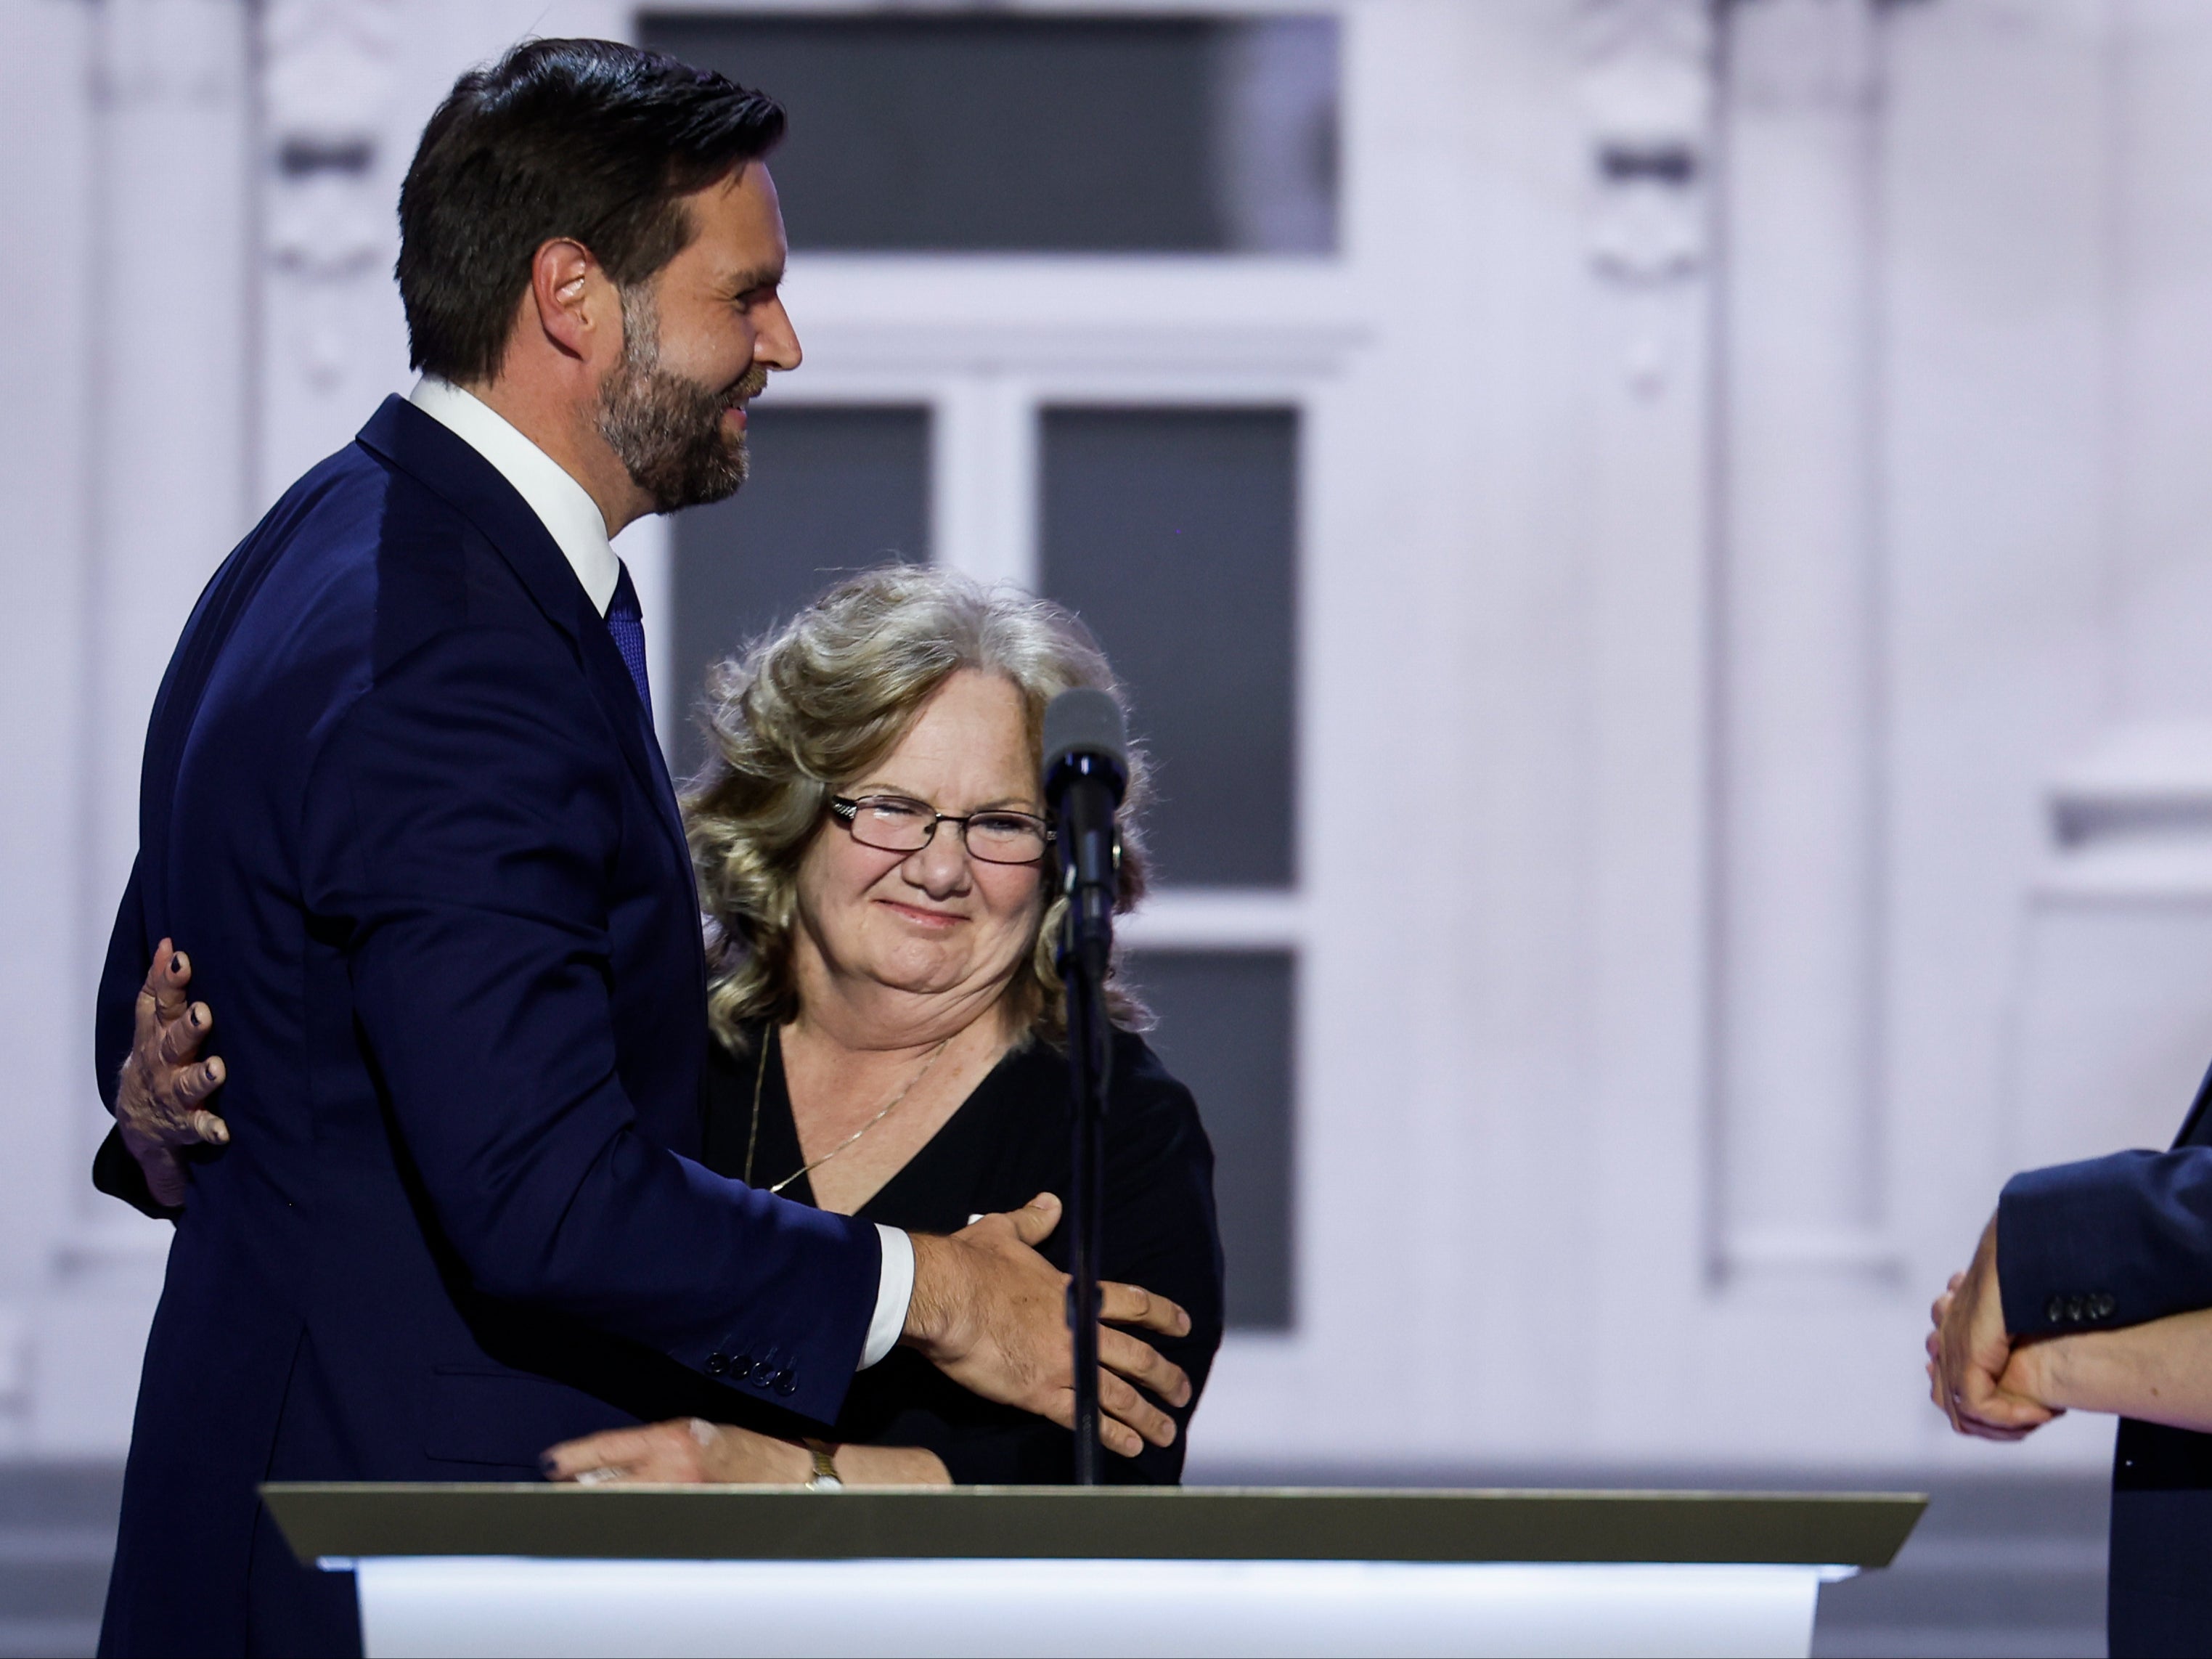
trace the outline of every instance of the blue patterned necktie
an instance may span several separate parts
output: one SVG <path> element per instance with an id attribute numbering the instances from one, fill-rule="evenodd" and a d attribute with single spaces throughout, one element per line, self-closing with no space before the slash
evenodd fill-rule
<path id="1" fill-rule="evenodd" d="M 641 606 L 627 566 L 618 561 L 619 580 L 605 621 L 634 683 L 650 725 L 653 718 Z"/>

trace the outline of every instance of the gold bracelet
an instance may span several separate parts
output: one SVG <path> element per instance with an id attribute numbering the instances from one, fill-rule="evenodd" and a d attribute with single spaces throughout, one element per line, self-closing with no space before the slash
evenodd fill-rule
<path id="1" fill-rule="evenodd" d="M 816 1439 L 810 1439 L 801 1442 L 811 1456 L 812 1475 L 805 1485 L 809 1491 L 831 1491 L 842 1489 L 844 1483 L 835 1465 L 832 1447 L 827 1443 Z"/>

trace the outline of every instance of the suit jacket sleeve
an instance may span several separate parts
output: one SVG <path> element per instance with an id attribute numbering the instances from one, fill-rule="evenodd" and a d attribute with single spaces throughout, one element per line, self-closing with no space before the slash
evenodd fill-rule
<path id="1" fill-rule="evenodd" d="M 2185 1146 L 2163 1153 L 2137 1151 L 2025 1172 L 2008 1182 L 2000 1199 L 1997 1227 L 1998 1271 L 2008 1331 L 2016 1336 L 2128 1326 L 2212 1305 L 2212 1146 Z"/>
<path id="2" fill-rule="evenodd" d="M 834 1418 L 856 1367 L 876 1297 L 882 1248 L 874 1226 L 788 1203 L 715 1176 L 639 1134 L 617 1071 L 607 876 L 623 830 L 623 793 L 638 787 L 586 684 L 555 637 L 479 627 L 435 637 L 392 665 L 347 713 L 319 756 L 308 790 L 302 853 L 309 908 L 343 941 L 362 1035 L 441 1229 L 483 1293 L 571 1316 L 715 1376 L 726 1353 L 771 1358 L 789 1380 L 780 1403 L 823 1421 Z"/>
<path id="3" fill-rule="evenodd" d="M 120 1070 L 130 1052 L 135 1032 L 137 998 L 151 965 L 150 943 L 145 937 L 140 862 L 135 861 L 112 933 L 97 1000 L 94 1024 L 95 1080 L 101 1099 L 112 1115 L 116 1107 Z M 141 1168 L 123 1145 L 118 1129 L 111 1128 L 95 1154 L 92 1173 L 94 1188 L 156 1218 L 174 1218 L 182 1210 L 162 1206 L 154 1199 Z"/>

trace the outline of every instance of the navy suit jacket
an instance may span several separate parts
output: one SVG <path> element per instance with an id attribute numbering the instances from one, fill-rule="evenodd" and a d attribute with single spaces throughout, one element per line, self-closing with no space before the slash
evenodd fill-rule
<path id="1" fill-rule="evenodd" d="M 679 816 L 641 702 L 606 628 L 550 534 L 498 471 L 447 428 L 393 398 L 348 447 L 301 480 L 222 567 L 186 626 L 155 704 L 144 753 L 138 861 L 119 914 L 100 996 L 98 1073 L 111 1091 L 153 945 L 172 935 L 193 952 L 195 989 L 219 1010 L 231 1144 L 195 1160 L 144 1361 L 102 1651 L 126 1654 L 349 1651 L 359 1642 L 349 1579 L 297 1569 L 258 1504 L 261 1480 L 529 1480 L 550 1443 L 602 1428 L 714 1407 L 732 1389 L 827 1422 L 836 1415 L 864 1346 L 882 1265 L 876 1229 L 761 1194 L 699 1166 L 704 975 L 695 887 Z"/>
<path id="2" fill-rule="evenodd" d="M 2004 1188 L 1998 1216 L 1999 1275 L 2008 1330 L 2016 1337 L 2128 1326 L 2212 1304 L 2212 1076 L 2208 1074 L 2172 1148 L 2165 1153 L 2136 1151 L 2021 1174 Z M 2108 1591 L 2108 1640 L 2113 1656 L 2212 1654 L 2212 1436 L 2123 1419 L 2116 1441 Z"/>

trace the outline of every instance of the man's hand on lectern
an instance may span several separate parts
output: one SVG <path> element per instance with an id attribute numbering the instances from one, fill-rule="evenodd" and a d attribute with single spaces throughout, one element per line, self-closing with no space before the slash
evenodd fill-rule
<path id="1" fill-rule="evenodd" d="M 222 1087 L 227 1075 L 219 1056 L 200 1060 L 200 1052 L 213 1027 L 213 1014 L 205 1004 L 187 1001 L 191 971 L 187 958 L 165 938 L 160 944 L 137 1000 L 133 1048 L 119 1074 L 115 1114 L 125 1146 L 141 1167 L 154 1200 L 166 1207 L 179 1207 L 185 1200 L 188 1182 L 178 1149 L 200 1144 L 224 1145 L 229 1139 L 228 1126 L 204 1103 Z"/>
<path id="2" fill-rule="evenodd" d="M 902 1340 L 972 1392 L 1073 1427 L 1073 1352 L 1066 1312 L 1068 1279 L 1036 1251 L 1059 1224 L 1062 1206 L 1054 1195 L 1043 1193 L 1018 1212 L 983 1216 L 951 1237 L 915 1234 L 915 1282 Z M 1187 1375 L 1145 1342 L 1111 1326 L 1131 1325 L 1178 1337 L 1190 1330 L 1189 1316 L 1176 1304 L 1132 1285 L 1102 1282 L 1100 1440 L 1109 1450 L 1133 1458 L 1146 1442 L 1164 1447 L 1175 1438 L 1175 1421 L 1139 1392 L 1133 1382 L 1176 1407 L 1192 1396 Z"/>
<path id="3" fill-rule="evenodd" d="M 1954 1275 L 1930 1310 L 1934 1328 L 1925 1341 L 1932 1398 L 1960 1433 L 2000 1441 L 2019 1440 L 2059 1413 L 1999 1386 L 2014 1346 L 2004 1324 L 1996 1257 L 1996 1220 L 1994 1215 L 1983 1233 L 1972 1261 L 1964 1273 Z"/>

